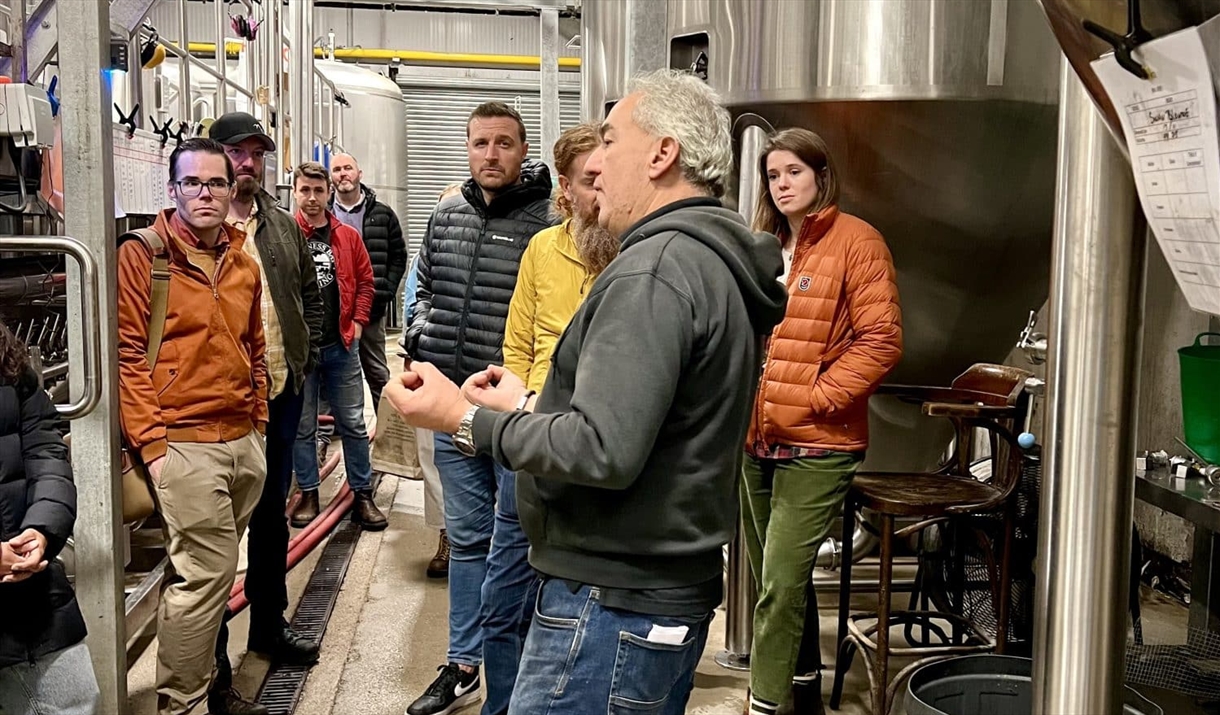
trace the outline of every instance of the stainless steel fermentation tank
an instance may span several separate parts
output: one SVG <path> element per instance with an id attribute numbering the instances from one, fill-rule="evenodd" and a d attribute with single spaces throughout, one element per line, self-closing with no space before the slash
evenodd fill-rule
<path id="1" fill-rule="evenodd" d="M 403 223 L 404 231 L 408 208 L 407 187 L 407 138 L 405 102 L 401 90 L 395 82 L 376 72 L 353 64 L 317 59 L 314 64 L 320 73 L 335 84 L 342 92 L 349 105 L 343 109 L 343 119 L 337 139 L 342 150 L 356 158 L 363 172 L 363 183 L 373 189 L 379 200 L 392 208 Z"/>
<path id="2" fill-rule="evenodd" d="M 1054 197 L 1059 49 L 1035 0 L 809 0 L 774 2 L 751 0 L 674 0 L 653 2 L 586 3 L 582 10 L 584 109 L 587 118 L 601 118 L 608 104 L 624 95 L 630 74 L 663 66 L 687 68 L 706 57 L 707 79 L 735 114 L 756 113 L 777 127 L 805 126 L 826 138 L 840 176 L 843 208 L 875 225 L 886 237 L 897 267 L 905 330 L 905 355 L 891 382 L 946 384 L 973 362 L 1005 360 L 1030 308 L 1040 307 L 1047 298 Z M 870 468 L 926 467 L 943 453 L 950 434 L 929 432 L 927 421 L 909 406 L 872 399 Z"/>

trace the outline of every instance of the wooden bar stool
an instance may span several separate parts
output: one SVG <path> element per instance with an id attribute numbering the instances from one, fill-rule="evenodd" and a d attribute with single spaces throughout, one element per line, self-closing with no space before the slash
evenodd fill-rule
<path id="1" fill-rule="evenodd" d="M 921 404 L 924 415 L 947 418 L 953 423 L 956 438 L 954 453 L 935 472 L 859 472 L 855 477 L 844 506 L 843 549 L 838 632 L 839 647 L 830 707 L 839 708 L 844 679 L 856 650 L 866 651 L 873 657 L 865 658 L 874 715 L 886 715 L 899 686 L 917 666 L 958 655 L 1005 650 L 1009 612 L 1009 572 L 1014 534 L 1015 489 L 1021 477 L 1022 455 L 1016 436 L 1023 428 L 1030 401 L 1024 383 L 1033 374 L 1010 366 L 977 364 L 955 379 L 950 388 L 883 386 L 878 392 Z M 917 610 L 891 611 L 892 564 L 895 540 L 906 538 L 931 526 L 983 514 L 1003 516 L 1001 555 L 987 559 L 998 621 L 995 640 L 970 621 L 951 613 Z M 858 511 L 867 509 L 879 517 L 880 571 L 877 612 L 850 614 L 852 538 Z M 980 481 L 970 470 L 976 428 L 986 431 L 991 447 L 991 477 Z M 891 647 L 889 630 L 895 625 L 906 625 L 908 634 L 916 624 L 925 633 L 921 646 Z M 888 683 L 888 662 L 890 655 L 920 657 Z M 896 518 L 915 522 L 895 529 Z M 938 642 L 932 644 L 927 633 L 931 632 Z"/>

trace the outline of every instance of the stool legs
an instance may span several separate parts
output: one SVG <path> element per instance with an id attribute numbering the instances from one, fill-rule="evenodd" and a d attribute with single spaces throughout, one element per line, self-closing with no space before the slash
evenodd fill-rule
<path id="1" fill-rule="evenodd" d="M 838 647 L 836 656 L 834 681 L 829 704 L 832 709 L 839 709 L 846 674 L 850 666 L 852 648 L 847 635 L 851 596 L 851 574 L 853 558 L 853 542 L 855 527 L 855 505 L 849 496 L 844 505 L 842 541 L 841 545 L 842 561 L 840 565 L 840 591 L 837 641 Z"/>
<path id="2" fill-rule="evenodd" d="M 881 539 L 880 544 L 880 574 L 879 581 L 876 641 L 876 650 L 874 654 L 874 677 L 870 683 L 874 715 L 887 715 L 888 711 L 886 702 L 888 679 L 889 633 L 889 618 L 891 607 L 892 568 L 894 519 L 891 515 L 882 514 L 880 522 Z"/>
<path id="3" fill-rule="evenodd" d="M 1004 509 L 1004 526 L 999 578 L 1000 582 L 996 642 L 996 653 L 1002 655 L 1006 652 L 1010 612 L 1011 588 L 1011 566 L 1013 543 L 1015 539 L 1015 507 L 1014 500 L 1010 500 Z"/>

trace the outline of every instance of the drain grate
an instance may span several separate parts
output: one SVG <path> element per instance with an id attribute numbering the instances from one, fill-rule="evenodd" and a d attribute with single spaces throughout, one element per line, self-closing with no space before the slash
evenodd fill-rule
<path id="1" fill-rule="evenodd" d="M 303 596 L 291 621 L 292 628 L 302 635 L 320 641 L 332 611 L 361 530 L 360 526 L 345 518 L 325 547 L 307 585 Z M 276 664 L 269 671 L 259 692 L 257 702 L 267 707 L 273 715 L 290 715 L 294 711 L 310 667 Z"/>

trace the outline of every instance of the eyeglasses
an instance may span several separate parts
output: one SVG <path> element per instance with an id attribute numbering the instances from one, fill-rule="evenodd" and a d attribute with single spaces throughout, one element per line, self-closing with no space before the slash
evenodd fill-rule
<path id="1" fill-rule="evenodd" d="M 232 183 L 225 179 L 215 179 L 204 182 L 190 178 L 173 182 L 178 188 L 182 195 L 189 198 L 194 198 L 200 196 L 205 185 L 210 195 L 216 198 L 223 198 L 228 196 L 231 190 Z"/>

